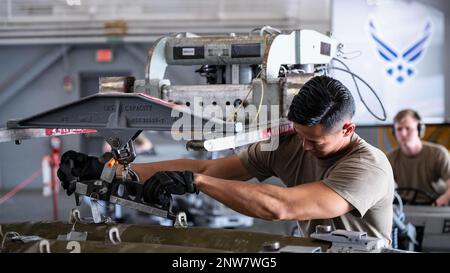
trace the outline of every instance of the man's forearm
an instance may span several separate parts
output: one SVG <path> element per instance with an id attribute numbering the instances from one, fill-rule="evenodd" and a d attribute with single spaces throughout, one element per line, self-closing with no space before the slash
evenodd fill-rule
<path id="1" fill-rule="evenodd" d="M 238 180 L 242 181 L 251 179 L 252 177 L 245 168 L 237 156 L 232 156 L 214 160 L 200 160 L 184 159 L 147 163 L 141 163 L 131 164 L 131 168 L 138 173 L 141 182 L 145 181 L 158 171 L 183 171 L 187 170 L 193 172 L 224 179 L 234 180 Z M 124 166 L 119 165 L 116 175 L 120 176 Z"/>
<path id="2" fill-rule="evenodd" d="M 322 181 L 317 181 L 291 187 L 287 188 L 269 184 L 254 183 L 221 179 L 200 174 L 194 174 L 194 181 L 198 189 L 209 196 L 236 211 L 249 216 L 270 220 L 294 220 L 327 219 L 334 218 L 349 212 L 355 208 L 352 205 Z"/>
<path id="3" fill-rule="evenodd" d="M 284 214 L 284 210 L 283 193 L 286 189 L 278 186 L 267 184 L 258 184 L 246 182 L 220 179 L 208 176 L 196 174 L 195 176 L 195 182 L 199 190 L 236 211 L 249 216 L 270 220 L 281 220 Z"/>

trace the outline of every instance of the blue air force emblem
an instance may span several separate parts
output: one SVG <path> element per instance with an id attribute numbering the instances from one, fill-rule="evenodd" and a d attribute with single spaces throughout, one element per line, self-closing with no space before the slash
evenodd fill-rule
<path id="1" fill-rule="evenodd" d="M 426 22 L 422 32 L 416 40 L 402 52 L 399 51 L 390 46 L 388 42 L 383 40 L 379 34 L 373 20 L 369 20 L 369 32 L 376 46 L 377 51 L 379 55 L 386 63 L 386 72 L 389 77 L 393 78 L 396 82 L 400 84 L 411 78 L 416 74 L 415 67 L 417 63 L 425 53 L 432 33 L 431 28 L 431 21 Z"/>

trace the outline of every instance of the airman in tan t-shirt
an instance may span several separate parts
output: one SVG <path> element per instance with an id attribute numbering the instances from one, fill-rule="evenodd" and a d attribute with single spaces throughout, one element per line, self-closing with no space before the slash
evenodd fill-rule
<path id="1" fill-rule="evenodd" d="M 450 157 L 446 148 L 440 145 L 420 140 L 425 132 L 425 126 L 417 112 L 411 109 L 405 109 L 395 114 L 393 127 L 395 136 L 400 147 L 390 153 L 388 157 L 393 168 L 394 176 L 399 188 L 410 188 L 426 192 L 421 194 L 412 191 L 406 192 L 399 192 L 407 202 L 419 204 L 426 204 L 428 203 L 439 206 L 445 206 L 450 204 Z M 439 179 L 443 180 L 443 188 L 442 192 L 438 192 L 433 186 Z M 426 197 L 433 192 L 436 196 Z"/>
<path id="2" fill-rule="evenodd" d="M 371 236 L 390 239 L 392 225 L 394 180 L 391 167 L 384 153 L 367 143 L 356 134 L 352 135 L 350 146 L 341 154 L 332 158 L 321 160 L 302 148 L 300 137 L 294 135 L 281 138 L 278 150 L 265 152 L 260 150 L 260 144 L 251 145 L 248 149 L 239 155 L 241 161 L 250 173 L 261 181 L 272 176 L 278 177 L 289 187 L 321 180 L 330 188 L 351 204 L 355 208 L 344 215 L 331 219 L 314 219 L 307 221 L 299 221 L 300 231 L 306 236 L 313 232 L 316 225 L 321 224 L 331 225 L 336 229 L 341 229 L 367 232 Z"/>
<path id="3" fill-rule="evenodd" d="M 409 156 L 401 152 L 399 147 L 388 154 L 388 158 L 392 166 L 394 173 L 394 178 L 397 184 L 398 188 L 415 188 L 438 196 L 443 193 L 438 190 L 439 182 L 442 180 L 446 181 L 450 179 L 450 156 L 447 150 L 444 146 L 424 141 L 422 141 L 422 148 L 418 154 Z M 427 197 L 420 194 L 418 194 L 416 200 L 417 203 L 426 202 L 432 202 Z M 444 182 L 444 189 L 447 186 Z"/>

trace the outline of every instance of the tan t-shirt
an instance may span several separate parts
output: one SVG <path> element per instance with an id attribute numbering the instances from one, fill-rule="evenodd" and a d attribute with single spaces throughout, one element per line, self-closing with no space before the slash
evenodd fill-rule
<path id="1" fill-rule="evenodd" d="M 299 221 L 299 229 L 303 236 L 307 237 L 315 231 L 315 226 L 319 224 L 331 225 L 335 229 L 341 229 L 367 232 L 369 236 L 373 236 L 386 239 L 390 242 L 393 217 L 393 204 L 394 181 L 391 167 L 384 153 L 367 143 L 356 134 L 352 136 L 351 143 L 344 153 L 333 158 L 322 160 L 315 157 L 309 152 L 304 150 L 298 135 L 293 135 L 281 137 L 278 149 L 274 151 L 260 151 L 260 143 L 250 145 L 246 151 L 240 152 L 239 157 L 249 173 L 261 181 L 272 176 L 278 177 L 289 187 L 315 181 L 322 181 L 352 205 L 355 209 L 344 215 L 331 219 L 318 219 L 306 221 Z"/>
<path id="2" fill-rule="evenodd" d="M 398 187 L 410 187 L 419 189 L 430 193 L 441 194 L 440 192 L 436 192 L 432 184 L 437 183 L 440 178 L 446 181 L 450 178 L 450 155 L 444 146 L 429 142 L 423 141 L 423 147 L 419 154 L 412 156 L 408 156 L 401 152 L 399 147 L 388 154 L 388 158 L 392 166 L 394 174 L 394 178 L 397 183 Z M 429 201 L 425 196 L 417 195 L 417 201 L 420 202 Z"/>

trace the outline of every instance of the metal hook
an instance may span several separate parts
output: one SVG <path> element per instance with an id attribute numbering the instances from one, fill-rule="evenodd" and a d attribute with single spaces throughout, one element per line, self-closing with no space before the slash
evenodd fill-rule
<path id="1" fill-rule="evenodd" d="M 75 224 L 77 222 L 82 222 L 81 219 L 81 214 L 79 210 L 74 208 L 73 210 L 72 208 L 69 219 L 69 224 Z"/>
<path id="2" fill-rule="evenodd" d="M 188 226 L 186 213 L 184 212 L 180 212 L 176 215 L 175 224 L 174 222 L 174 227 L 179 228 L 179 227 L 183 228 L 187 228 Z"/>
<path id="3" fill-rule="evenodd" d="M 50 244 L 48 240 L 41 240 L 39 243 L 39 249 L 40 253 L 51 253 L 50 248 Z"/>
<path id="4" fill-rule="evenodd" d="M 2 240 L 1 249 L 5 248 L 4 247 L 4 244 L 6 241 L 8 237 L 14 238 L 12 237 L 20 236 L 20 234 L 16 232 L 10 231 L 12 232 L 6 232 L 3 237 L 3 233 L 2 235 L 3 239 Z"/>
<path id="5" fill-rule="evenodd" d="M 117 227 L 111 227 L 108 232 L 109 240 L 110 240 L 112 244 L 117 245 L 115 244 L 120 244 L 122 241 L 120 237 L 120 233 Z"/>

